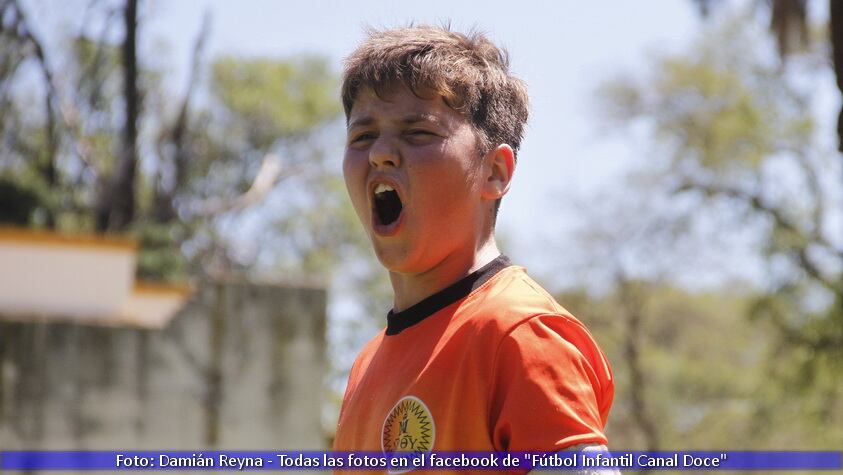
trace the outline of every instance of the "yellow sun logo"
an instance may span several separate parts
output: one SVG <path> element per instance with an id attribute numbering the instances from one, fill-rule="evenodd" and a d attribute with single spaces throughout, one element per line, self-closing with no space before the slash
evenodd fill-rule
<path id="1" fill-rule="evenodd" d="M 414 396 L 406 396 L 398 401 L 388 414 L 384 422 L 382 432 L 382 451 L 387 455 L 394 452 L 401 452 L 420 453 L 432 450 L 435 437 L 435 428 L 433 418 L 430 411 L 421 399 Z"/>

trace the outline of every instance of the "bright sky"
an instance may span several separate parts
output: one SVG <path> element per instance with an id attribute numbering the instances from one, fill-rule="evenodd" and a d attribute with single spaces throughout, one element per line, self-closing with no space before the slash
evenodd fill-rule
<path id="1" fill-rule="evenodd" d="M 504 201 L 498 226 L 507 243 L 506 251 L 518 261 L 541 273 L 548 273 L 547 256 L 537 251 L 556 232 L 563 236 L 572 211 L 563 202 L 566 197 L 619 184 L 618 172 L 634 153 L 619 137 L 604 137 L 593 108 L 595 85 L 622 72 L 638 70 L 653 53 L 683 47 L 698 29 L 699 20 L 690 0 L 649 0 L 645 2 L 605 1 L 513 2 L 460 2 L 436 0 L 423 2 L 381 2 L 373 1 L 287 2 L 268 0 L 227 1 L 223 0 L 179 1 L 154 0 L 147 8 L 150 23 L 143 32 L 149 49 L 161 50 L 150 39 L 163 40 L 170 48 L 165 54 L 174 69 L 173 88 L 183 89 L 193 42 L 206 9 L 212 13 L 212 30 L 208 48 L 210 55 L 229 54 L 280 57 L 308 52 L 327 56 L 339 68 L 343 59 L 363 37 L 364 26 L 384 27 L 417 23 L 438 23 L 450 21 L 458 31 L 477 26 L 510 51 L 513 71 L 527 82 L 532 100 L 532 113 L 511 192 Z"/>

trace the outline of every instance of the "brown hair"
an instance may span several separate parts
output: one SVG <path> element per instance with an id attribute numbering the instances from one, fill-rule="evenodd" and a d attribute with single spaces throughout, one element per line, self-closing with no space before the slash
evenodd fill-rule
<path id="1" fill-rule="evenodd" d="M 467 35 L 451 31 L 447 27 L 412 26 L 389 30 L 369 30 L 367 39 L 346 59 L 342 87 L 342 100 L 347 120 L 360 89 L 371 87 L 379 96 L 383 90 L 399 81 L 417 95 L 428 90 L 439 94 L 448 105 L 461 113 L 475 127 L 482 154 L 500 144 L 509 144 L 517 154 L 528 115 L 528 96 L 524 82 L 509 73 L 509 59 L 506 50 L 497 47 L 481 33 L 472 32 Z"/>

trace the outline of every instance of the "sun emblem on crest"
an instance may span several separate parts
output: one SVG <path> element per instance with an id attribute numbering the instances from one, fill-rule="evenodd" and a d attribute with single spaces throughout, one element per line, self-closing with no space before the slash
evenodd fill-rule
<path id="1" fill-rule="evenodd" d="M 397 452 L 422 453 L 432 450 L 435 437 L 435 426 L 431 412 L 421 399 L 414 396 L 405 396 L 396 403 L 388 414 L 384 422 L 382 432 L 382 448 L 385 455 Z M 401 473 L 409 470 L 396 471 L 390 470 L 390 473 Z"/>

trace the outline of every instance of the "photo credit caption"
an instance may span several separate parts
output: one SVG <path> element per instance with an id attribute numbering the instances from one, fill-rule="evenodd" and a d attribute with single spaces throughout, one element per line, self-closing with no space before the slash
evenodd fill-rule
<path id="1" fill-rule="evenodd" d="M 0 451 L 0 471 L 72 470 L 81 471 L 160 471 L 192 469 L 223 471 L 310 471 L 361 470 L 403 473 L 419 469 L 434 471 L 455 471 L 469 469 L 495 471 L 559 471 L 613 468 L 621 470 L 632 469 L 716 471 L 723 470 L 843 470 L 843 453 L 839 451 L 676 451 L 645 452 L 633 451 L 485 452 L 384 452 L 278 451 L 127 451 Z"/>

